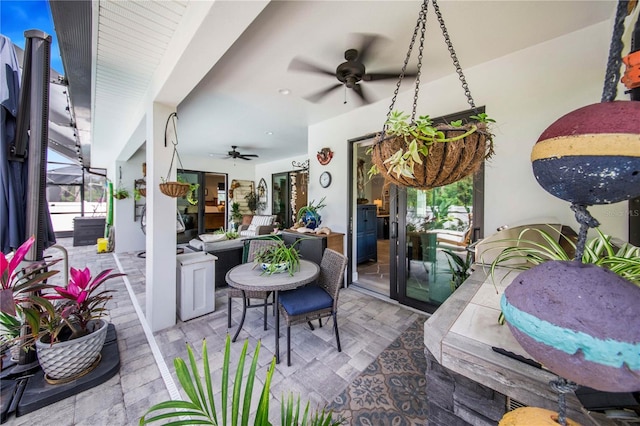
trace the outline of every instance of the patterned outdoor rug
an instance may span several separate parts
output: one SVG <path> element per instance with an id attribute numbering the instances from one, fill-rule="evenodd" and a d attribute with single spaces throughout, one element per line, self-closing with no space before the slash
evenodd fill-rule
<path id="1" fill-rule="evenodd" d="M 426 364 L 424 353 L 424 318 L 420 318 L 410 326 L 393 342 L 327 407 L 334 411 L 334 419 L 341 415 L 346 420 L 345 424 L 361 426 L 402 426 L 425 425 L 427 415 L 426 382 L 425 376 Z"/>

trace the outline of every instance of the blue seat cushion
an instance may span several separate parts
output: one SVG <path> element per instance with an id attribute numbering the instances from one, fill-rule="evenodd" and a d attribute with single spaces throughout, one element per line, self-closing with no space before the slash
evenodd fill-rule
<path id="1" fill-rule="evenodd" d="M 285 308 L 289 315 L 298 315 L 318 310 L 329 308 L 333 307 L 333 298 L 323 289 L 315 285 L 310 285 L 293 290 L 280 293 L 279 298 L 281 304 Z"/>

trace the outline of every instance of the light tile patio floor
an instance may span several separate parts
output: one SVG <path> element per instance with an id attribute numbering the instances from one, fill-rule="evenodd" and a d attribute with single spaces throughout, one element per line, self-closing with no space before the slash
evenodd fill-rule
<path id="1" fill-rule="evenodd" d="M 73 247 L 71 239 L 59 239 L 58 244 L 65 247 L 69 254 L 69 265 L 78 268 L 89 267 L 94 273 L 106 268 L 120 269 L 127 274 L 125 278 L 108 281 L 107 286 L 114 290 L 114 298 L 108 303 L 109 319 L 116 327 L 121 360 L 120 372 L 102 385 L 20 417 L 11 416 L 5 425 L 135 425 L 150 406 L 181 394 L 172 361 L 176 356 L 187 358 L 186 343 L 191 344 L 200 362 L 202 340 L 206 339 L 208 348 L 215 392 L 219 390 L 224 342 L 228 332 L 233 333 L 241 312 L 241 302 L 233 301 L 233 329 L 227 330 L 227 301 L 225 288 L 216 290 L 216 311 L 210 314 L 184 322 L 179 321 L 172 327 L 153 333 L 139 317 L 145 310 L 145 260 L 134 253 L 117 254 L 109 253 L 97 254 L 95 246 Z M 423 314 L 353 289 L 341 289 L 338 316 L 342 352 L 337 352 L 331 322 L 312 332 L 307 326 L 299 325 L 292 328 L 292 367 L 286 366 L 286 329 L 282 326 L 280 347 L 281 363 L 277 365 L 271 385 L 272 403 L 270 419 L 274 425 L 280 423 L 279 401 L 290 392 L 300 395 L 303 402 L 310 401 L 312 407 L 323 407 L 336 396 L 376 358 L 398 335 Z M 245 324 L 237 342 L 232 343 L 232 366 L 236 364 L 244 342 L 247 338 L 251 355 L 259 340 L 261 344 L 256 392 L 260 389 L 268 366 L 274 355 L 274 317 L 269 315 L 267 332 L 262 329 L 262 309 L 249 309 Z M 61 252 L 52 247 L 44 254 L 60 258 Z M 62 274 L 58 274 L 57 279 L 62 281 Z"/>

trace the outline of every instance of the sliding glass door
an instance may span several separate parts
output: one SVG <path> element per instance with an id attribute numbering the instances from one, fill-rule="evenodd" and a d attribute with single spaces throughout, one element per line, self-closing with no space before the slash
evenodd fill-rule
<path id="1" fill-rule="evenodd" d="M 351 201 L 350 240 L 348 244 L 353 261 L 349 266 L 349 279 L 351 284 L 427 312 L 434 312 L 461 283 L 456 264 L 469 265 L 473 259 L 466 247 L 473 241 L 482 237 L 484 169 L 453 184 L 429 190 L 397 187 L 386 182 L 382 175 L 369 176 L 370 158 L 367 152 L 376 135 L 372 134 L 351 140 L 352 148 L 349 153 L 351 165 L 349 195 Z M 464 118 L 465 114 L 456 114 L 446 120 Z"/>

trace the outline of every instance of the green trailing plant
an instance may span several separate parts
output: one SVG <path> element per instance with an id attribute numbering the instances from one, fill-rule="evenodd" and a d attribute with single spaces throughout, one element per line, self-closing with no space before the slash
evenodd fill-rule
<path id="1" fill-rule="evenodd" d="M 516 238 L 497 240 L 493 243 L 496 247 L 487 249 L 486 253 L 495 250 L 501 250 L 490 265 L 489 271 L 493 280 L 495 276 L 495 271 L 498 266 L 510 269 L 502 280 L 513 271 L 522 271 L 548 261 L 567 261 L 572 260 L 572 254 L 576 248 L 576 243 L 560 232 L 559 234 L 564 244 L 559 243 L 556 238 L 544 229 L 536 228 L 524 228 Z M 598 235 L 586 242 L 581 263 L 592 264 L 608 269 L 640 287 L 640 248 L 624 243 L 621 247 L 616 249 L 611 240 L 611 236 L 606 235 L 598 228 L 594 228 Z M 539 242 L 528 237 L 532 233 L 538 235 L 544 242 Z M 499 322 L 504 323 L 504 316 L 500 313 Z M 508 261 L 518 261 L 512 265 L 504 265 Z M 567 252 L 565 247 L 569 247 L 571 252 Z M 509 244 L 505 249 L 504 244 Z"/>
<path id="2" fill-rule="evenodd" d="M 240 204 L 237 202 L 233 202 L 231 205 L 231 217 L 234 223 L 239 223 L 242 219 L 243 215 L 240 211 Z"/>
<path id="3" fill-rule="evenodd" d="M 472 253 L 467 251 L 464 259 L 449 249 L 441 249 L 447 256 L 447 260 L 452 276 L 450 282 L 451 290 L 454 291 L 471 275 L 471 267 L 473 263 L 473 257 Z"/>
<path id="4" fill-rule="evenodd" d="M 260 201 L 257 193 L 253 191 L 249 191 L 244 197 L 247 202 L 247 206 L 254 215 L 257 210 L 261 211 L 265 209 L 266 203 Z"/>
<path id="5" fill-rule="evenodd" d="M 115 199 L 120 200 L 128 198 L 131 196 L 129 190 L 123 187 L 119 187 L 114 190 L 113 196 Z"/>
<path id="6" fill-rule="evenodd" d="M 300 208 L 297 213 L 297 221 L 303 225 L 307 225 L 304 219 L 307 213 L 311 214 L 315 219 L 318 226 L 321 221 L 320 217 L 319 210 L 326 206 L 325 201 L 326 197 L 322 197 L 317 204 L 314 199 L 307 205 Z"/>
<path id="7" fill-rule="evenodd" d="M 299 253 L 295 246 L 301 239 L 297 240 L 293 245 L 287 246 L 281 238 L 274 237 L 269 239 L 275 242 L 275 244 L 261 248 L 256 252 L 254 260 L 256 266 L 260 266 L 264 264 L 263 273 L 269 275 L 281 271 L 284 264 L 290 276 L 300 269 L 299 268 L 300 260 Z"/>
<path id="8" fill-rule="evenodd" d="M 231 339 L 227 334 L 223 359 L 220 389 L 220 405 L 216 406 L 210 368 L 206 339 L 202 341 L 202 352 L 204 373 L 200 373 L 193 351 L 187 343 L 189 367 L 181 357 L 173 360 L 179 382 L 189 401 L 171 400 L 162 402 L 151 407 L 139 421 L 140 426 L 166 420 L 166 425 L 188 425 L 197 424 L 223 426 L 240 424 L 246 426 L 251 420 L 253 390 L 256 378 L 260 348 L 260 341 L 256 347 L 248 371 L 245 375 L 245 361 L 248 356 L 248 340 L 244 344 L 239 358 L 232 386 L 229 379 L 231 374 Z M 300 402 L 294 405 L 292 396 L 281 402 L 282 426 L 334 426 L 342 423 L 331 419 L 331 412 L 309 413 L 309 403 L 300 417 Z M 275 356 L 268 369 L 253 420 L 254 426 L 272 426 L 269 421 L 270 403 L 270 386 L 275 369 Z"/>
<path id="9" fill-rule="evenodd" d="M 462 120 L 453 121 L 448 124 L 453 127 L 458 127 L 465 131 L 460 135 L 453 137 L 447 138 L 444 132 L 435 125 L 429 115 L 420 116 L 414 122 L 410 122 L 410 115 L 401 111 L 393 110 L 385 123 L 385 135 L 404 138 L 405 147 L 396 152 L 383 162 L 389 164 L 389 173 L 393 173 L 398 177 L 403 176 L 414 179 L 414 168 L 416 164 L 422 164 L 423 160 L 420 155 L 426 158 L 429 154 L 430 148 L 433 144 L 458 141 L 478 131 L 488 131 L 488 124 L 495 123 L 494 119 L 488 117 L 485 112 L 470 116 L 473 122 L 464 125 Z M 370 178 L 380 172 L 374 163 L 368 173 Z M 491 148 L 487 156 L 488 158 L 493 153 Z M 366 153 L 371 154 L 372 147 Z"/>

